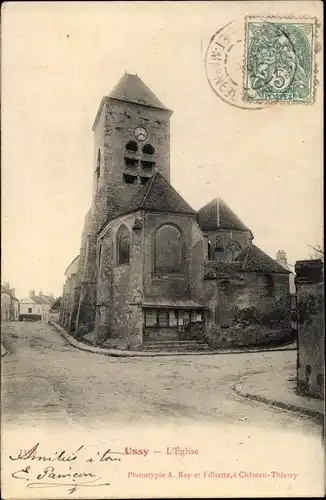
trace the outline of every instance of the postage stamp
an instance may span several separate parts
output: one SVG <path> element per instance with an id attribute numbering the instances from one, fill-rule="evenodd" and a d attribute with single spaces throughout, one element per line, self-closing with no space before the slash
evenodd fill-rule
<path id="1" fill-rule="evenodd" d="M 248 16 L 245 21 L 245 41 L 244 78 L 243 98 L 245 102 L 258 103 L 270 103 L 274 102 L 310 104 L 314 102 L 316 71 L 315 53 L 317 49 L 316 40 L 316 34 L 317 20 L 302 18 L 260 18 Z"/>

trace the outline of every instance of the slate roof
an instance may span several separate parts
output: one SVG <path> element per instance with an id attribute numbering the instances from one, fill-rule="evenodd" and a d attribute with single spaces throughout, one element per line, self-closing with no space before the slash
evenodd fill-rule
<path id="1" fill-rule="evenodd" d="M 147 211 L 161 211 L 182 214 L 196 214 L 196 212 L 181 196 L 159 172 L 155 172 L 151 179 L 135 193 L 130 202 L 119 215 L 141 209 Z"/>
<path id="2" fill-rule="evenodd" d="M 282 266 L 260 249 L 256 245 L 252 244 L 240 252 L 240 254 L 236 257 L 235 262 L 238 262 L 242 264 L 242 271 L 249 271 L 269 273 L 273 273 L 292 274 Z"/>
<path id="3" fill-rule="evenodd" d="M 214 199 L 203 207 L 198 211 L 198 223 L 202 229 L 202 230 L 206 231 L 220 229 L 226 229 L 248 231 L 250 230 L 238 217 L 228 206 L 220 197 Z"/>
<path id="4" fill-rule="evenodd" d="M 118 83 L 111 92 L 108 97 L 119 100 L 143 105 L 147 106 L 161 109 L 169 111 L 165 106 L 155 95 L 149 88 L 137 75 L 125 73 L 122 77 Z"/>

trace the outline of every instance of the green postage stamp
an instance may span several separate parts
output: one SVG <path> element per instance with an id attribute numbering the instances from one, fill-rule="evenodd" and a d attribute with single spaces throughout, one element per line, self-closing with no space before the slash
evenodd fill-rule
<path id="1" fill-rule="evenodd" d="M 316 39 L 316 19 L 274 18 L 267 18 L 247 17 L 245 24 L 245 53 L 244 76 L 244 100 L 248 102 L 265 103 L 280 102 L 308 104 L 314 102 L 314 92 L 316 72 L 315 63 Z"/>

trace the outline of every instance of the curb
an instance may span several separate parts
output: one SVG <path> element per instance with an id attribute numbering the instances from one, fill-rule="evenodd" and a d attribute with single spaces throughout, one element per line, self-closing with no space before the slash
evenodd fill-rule
<path id="1" fill-rule="evenodd" d="M 278 401 L 264 396 L 247 393 L 241 390 L 237 387 L 243 377 L 241 377 L 232 387 L 232 389 L 237 395 L 254 401 L 259 402 L 271 407 L 274 407 L 293 412 L 302 416 L 306 416 L 310 417 L 314 420 L 322 426 L 324 422 L 324 414 L 318 410 L 310 409 L 305 408 L 298 405 L 294 405 L 283 401 Z"/>
<path id="2" fill-rule="evenodd" d="M 292 347 L 256 349 L 236 350 L 238 349 L 230 350 L 222 350 L 194 352 L 186 351 L 171 352 L 153 351 L 149 352 L 141 351 L 127 351 L 116 349 L 106 349 L 89 345 L 75 339 L 62 328 L 61 326 L 54 322 L 49 321 L 49 324 L 55 328 L 67 341 L 71 345 L 81 350 L 102 355 L 116 357 L 151 357 L 174 356 L 182 356 L 186 355 L 191 356 L 234 354 L 242 354 L 266 352 L 285 351 L 296 351 L 297 347 Z"/>

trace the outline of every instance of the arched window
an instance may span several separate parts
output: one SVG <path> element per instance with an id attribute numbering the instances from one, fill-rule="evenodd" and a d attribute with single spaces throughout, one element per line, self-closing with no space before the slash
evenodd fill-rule
<path id="1" fill-rule="evenodd" d="M 138 149 L 138 146 L 136 142 L 134 141 L 129 141 L 126 145 L 126 150 L 132 152 L 132 153 L 136 153 Z"/>
<path id="2" fill-rule="evenodd" d="M 155 151 L 154 147 L 150 144 L 147 144 L 142 148 L 142 152 L 145 154 L 149 155 L 153 155 Z"/>
<path id="3" fill-rule="evenodd" d="M 155 273 L 159 275 L 175 273 L 182 273 L 184 269 L 183 265 L 184 261 L 183 254 L 183 238 L 180 230 L 176 227 L 172 225 L 164 225 L 159 228 L 155 236 Z"/>
<path id="4" fill-rule="evenodd" d="M 117 252 L 117 264 L 125 264 L 129 263 L 130 259 L 130 241 L 131 243 L 130 233 L 127 227 L 123 223 L 119 228 L 117 232 L 116 238 L 117 246 L 116 244 Z"/>

